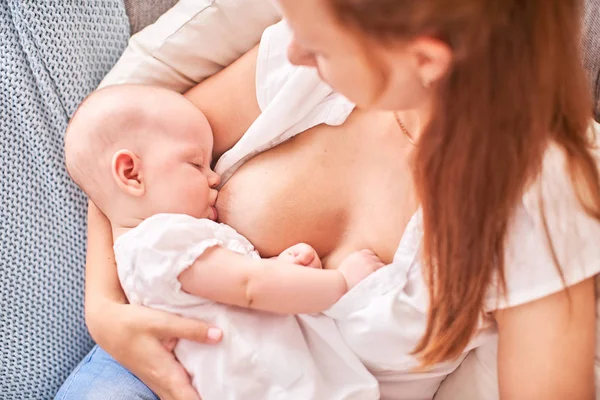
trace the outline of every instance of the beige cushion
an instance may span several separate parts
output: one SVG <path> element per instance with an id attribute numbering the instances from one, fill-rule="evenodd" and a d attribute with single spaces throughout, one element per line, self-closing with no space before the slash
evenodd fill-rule
<path id="1" fill-rule="evenodd" d="M 154 23 L 132 37 L 122 57 L 100 85 L 102 87 L 110 84 L 125 83 L 154 84 L 182 92 L 231 63 L 259 42 L 261 35 L 265 28 L 278 20 L 280 16 L 270 0 L 181 0 Z"/>
<path id="2" fill-rule="evenodd" d="M 470 352 L 459 368 L 445 379 L 435 396 L 435 400 L 499 400 L 497 369 L 497 339 Z"/>

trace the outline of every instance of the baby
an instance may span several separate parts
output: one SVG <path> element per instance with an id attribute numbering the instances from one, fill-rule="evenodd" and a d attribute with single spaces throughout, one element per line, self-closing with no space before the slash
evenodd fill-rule
<path id="1" fill-rule="evenodd" d="M 180 94 L 156 87 L 133 85 L 119 85 L 96 91 L 84 101 L 71 120 L 65 138 L 66 165 L 71 177 L 110 220 L 120 281 L 130 302 L 212 322 L 223 328 L 224 336 L 220 345 L 212 346 L 181 340 L 175 348 L 175 354 L 190 374 L 193 384 L 205 400 L 220 399 L 295 399 L 378 398 L 377 385 L 373 377 L 338 344 L 332 345 L 329 356 L 323 345 L 319 347 L 319 360 L 328 360 L 324 367 L 316 358 L 300 318 L 291 315 L 317 313 L 327 310 L 350 289 L 384 264 L 368 249 L 352 253 L 335 269 L 322 269 L 321 261 L 313 248 L 305 244 L 294 245 L 274 259 L 261 259 L 249 241 L 228 226 L 217 223 L 215 204 L 220 177 L 211 169 L 213 140 L 211 128 L 204 114 Z M 309 325 L 324 338 L 334 335 L 335 325 L 325 317 L 317 318 L 313 316 Z M 323 375 L 334 366 L 348 381 L 324 382 Z"/>

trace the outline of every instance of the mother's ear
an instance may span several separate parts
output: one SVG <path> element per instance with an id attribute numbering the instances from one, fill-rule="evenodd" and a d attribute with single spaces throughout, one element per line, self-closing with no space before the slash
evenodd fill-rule
<path id="1" fill-rule="evenodd" d="M 413 40 L 409 46 L 409 50 L 415 58 L 420 79 L 423 87 L 427 88 L 442 78 L 448 71 L 453 59 L 452 51 L 448 45 L 440 40 L 427 37 L 420 37 Z"/>
<path id="2" fill-rule="evenodd" d="M 124 149 L 116 152 L 112 158 L 111 167 L 112 175 L 119 189 L 130 195 L 138 197 L 144 195 L 145 191 L 145 186 L 142 174 L 141 161 L 134 153 L 129 150 Z"/>

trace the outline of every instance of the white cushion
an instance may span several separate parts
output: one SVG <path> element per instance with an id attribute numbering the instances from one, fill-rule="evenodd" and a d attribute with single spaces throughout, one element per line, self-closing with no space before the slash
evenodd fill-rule
<path id="1" fill-rule="evenodd" d="M 435 400 L 499 400 L 497 368 L 497 340 L 494 340 L 481 346 L 470 352 L 459 368 L 447 377 L 443 382 L 435 396 Z"/>
<path id="2" fill-rule="evenodd" d="M 596 333 L 596 340 L 595 363 L 595 379 L 596 395 L 596 399 L 600 399 L 600 275 L 596 277 Z"/>
<path id="3" fill-rule="evenodd" d="M 265 28 L 280 19 L 280 15 L 270 0 L 181 0 L 154 23 L 132 37 L 122 57 L 100 84 L 100 87 L 121 83 L 132 83 L 157 85 L 181 92 L 186 90 L 230 64 L 259 42 L 261 35 Z"/>

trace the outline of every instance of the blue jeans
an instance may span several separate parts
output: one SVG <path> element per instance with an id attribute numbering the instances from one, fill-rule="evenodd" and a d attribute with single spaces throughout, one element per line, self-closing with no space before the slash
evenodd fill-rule
<path id="1" fill-rule="evenodd" d="M 160 400 L 157 396 L 142 382 L 99 347 L 95 346 L 79 365 L 75 368 L 57 393 L 55 400 Z"/>

